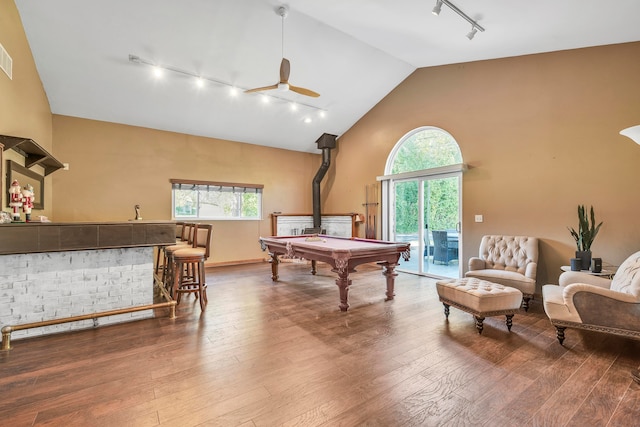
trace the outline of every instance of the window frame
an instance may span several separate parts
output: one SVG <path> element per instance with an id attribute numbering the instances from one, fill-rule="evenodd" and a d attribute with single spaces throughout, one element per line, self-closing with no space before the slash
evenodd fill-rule
<path id="1" fill-rule="evenodd" d="M 172 200 L 172 218 L 176 220 L 191 220 L 195 221 L 199 220 L 234 221 L 259 221 L 263 219 L 263 193 L 264 185 L 260 184 L 252 184 L 209 181 L 181 179 L 170 179 Z M 176 210 L 176 190 L 182 189 L 181 186 L 192 187 L 191 190 L 196 190 L 201 191 L 205 188 L 209 191 L 218 191 L 235 193 L 239 192 L 243 193 L 250 192 L 258 195 L 257 217 L 229 216 L 204 216 L 200 215 L 200 203 L 198 198 L 196 209 L 197 215 L 177 215 Z"/>

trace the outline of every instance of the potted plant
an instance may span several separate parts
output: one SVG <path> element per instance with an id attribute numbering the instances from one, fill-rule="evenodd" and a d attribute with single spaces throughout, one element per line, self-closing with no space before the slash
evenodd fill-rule
<path id="1" fill-rule="evenodd" d="M 577 250 L 576 253 L 576 258 L 581 258 L 581 270 L 589 270 L 591 265 L 591 246 L 602 224 L 602 221 L 596 226 L 595 216 L 593 207 L 591 205 L 589 217 L 583 205 L 578 205 L 578 218 L 579 222 L 577 231 L 572 228 L 568 228 L 576 243 Z"/>

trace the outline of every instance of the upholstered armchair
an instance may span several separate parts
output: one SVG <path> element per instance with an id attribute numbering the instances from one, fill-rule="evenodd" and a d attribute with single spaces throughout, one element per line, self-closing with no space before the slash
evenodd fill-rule
<path id="1" fill-rule="evenodd" d="M 538 239 L 534 237 L 520 236 L 486 235 L 481 240 L 478 257 L 470 257 L 468 265 L 468 271 L 464 276 L 477 278 L 519 289 L 523 294 L 523 308 L 527 311 L 529 307 L 529 301 L 535 295 L 538 254 Z"/>
<path id="2" fill-rule="evenodd" d="M 562 344 L 565 338 L 564 332 L 567 327 L 597 331 L 633 338 L 640 339 L 640 251 L 627 258 L 618 269 L 612 280 L 579 272 L 568 272 L 562 273 L 559 279 L 559 285 L 543 285 L 543 301 L 544 309 L 551 322 L 556 328 L 558 341 Z"/>

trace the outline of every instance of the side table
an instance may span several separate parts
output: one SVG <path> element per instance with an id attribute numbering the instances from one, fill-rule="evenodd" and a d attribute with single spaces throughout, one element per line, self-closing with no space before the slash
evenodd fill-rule
<path id="1" fill-rule="evenodd" d="M 615 274 L 617 270 L 617 267 L 613 266 L 611 266 L 607 269 L 602 269 L 601 272 L 597 273 L 593 272 L 589 270 L 580 270 L 579 272 L 581 273 L 612 279 Z M 572 271 L 570 267 L 571 266 L 566 265 L 560 267 L 563 272 L 565 272 Z"/>

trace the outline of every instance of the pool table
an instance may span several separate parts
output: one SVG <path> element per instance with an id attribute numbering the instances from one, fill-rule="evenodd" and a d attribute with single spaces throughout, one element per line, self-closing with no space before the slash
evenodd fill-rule
<path id="1" fill-rule="evenodd" d="M 323 235 L 300 235 L 296 236 L 286 236 L 260 237 L 260 243 L 263 251 L 268 250 L 271 259 L 272 269 L 272 281 L 278 281 L 279 254 L 291 258 L 300 258 L 311 260 L 312 264 L 311 274 L 316 274 L 316 262 L 320 261 L 331 265 L 332 269 L 338 276 L 336 283 L 339 289 L 340 299 L 339 308 L 344 312 L 349 308 L 348 299 L 348 291 L 351 284 L 349 274 L 355 271 L 355 267 L 361 264 L 375 262 L 383 267 L 383 274 L 386 278 L 386 300 L 392 300 L 394 296 L 394 280 L 397 275 L 394 271 L 401 255 L 405 261 L 408 261 L 410 252 L 410 244 L 367 239 L 338 237 Z"/>

